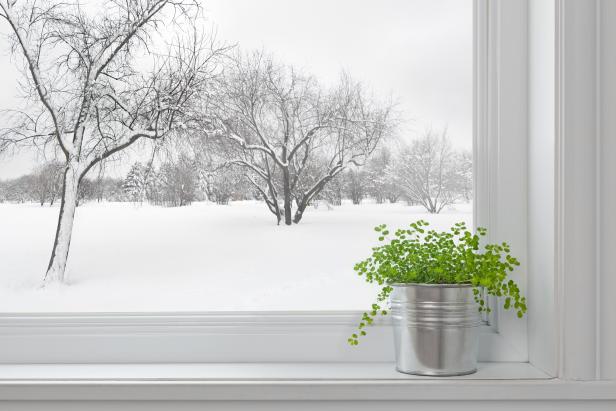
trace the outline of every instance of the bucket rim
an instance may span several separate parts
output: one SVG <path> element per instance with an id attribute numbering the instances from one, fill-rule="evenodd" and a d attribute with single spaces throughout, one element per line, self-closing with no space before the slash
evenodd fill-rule
<path id="1" fill-rule="evenodd" d="M 441 288 L 475 288 L 472 284 L 465 283 L 461 284 L 439 284 L 417 283 L 391 283 L 390 285 L 394 287 L 418 287 Z"/>

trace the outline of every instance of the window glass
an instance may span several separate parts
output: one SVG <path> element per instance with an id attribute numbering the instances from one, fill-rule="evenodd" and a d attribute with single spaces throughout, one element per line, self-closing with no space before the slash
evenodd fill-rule
<path id="1" fill-rule="evenodd" d="M 185 16 L 191 30 L 180 30 L 167 22 L 177 13 L 162 14 L 148 36 L 141 36 L 100 83 L 99 111 L 92 110 L 84 153 L 102 153 L 130 122 L 119 104 L 102 95 L 115 90 L 141 116 L 140 102 L 167 104 L 189 72 L 190 53 L 174 42 L 199 31 L 200 45 L 212 58 L 201 66 L 201 82 L 184 88 L 192 96 L 175 117 L 163 112 L 172 132 L 160 139 L 145 138 L 89 167 L 74 188 L 76 206 L 66 268 L 60 281 L 48 276 L 65 183 L 66 157 L 54 137 L 39 137 L 23 144 L 15 130 L 31 136 L 37 129 L 20 117 L 25 113 L 38 113 L 45 124 L 51 124 L 8 23 L 1 21 L 0 89 L 7 91 L 0 96 L 0 231 L 0 312 L 115 311 L 320 310 L 363 310 L 372 303 L 375 291 L 353 272 L 354 264 L 367 256 L 378 240 L 373 227 L 384 223 L 395 229 L 422 218 L 442 230 L 461 220 L 472 226 L 472 0 L 314 0 L 306 3 L 281 0 L 208 0 L 197 16 Z M 70 123 L 78 104 L 65 95 L 82 96 L 73 83 L 77 58 L 60 45 L 40 64 L 55 104 L 63 106 L 62 122 Z M 153 84 L 171 97 L 143 91 Z M 154 76 L 151 68 L 173 67 Z"/>

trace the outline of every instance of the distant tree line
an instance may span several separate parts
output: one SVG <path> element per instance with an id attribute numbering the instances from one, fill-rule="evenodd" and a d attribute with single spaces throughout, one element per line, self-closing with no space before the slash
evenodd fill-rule
<path id="1" fill-rule="evenodd" d="M 30 173 L 16 178 L 0 181 L 0 203 L 7 202 L 19 203 L 34 202 L 42 206 L 46 204 L 54 205 L 62 194 L 63 165 L 52 160 L 36 168 Z M 93 178 L 83 178 L 77 196 L 78 204 L 89 201 L 126 201 L 122 188 L 123 178 L 99 177 Z"/>
<path id="2" fill-rule="evenodd" d="M 199 178 L 197 170 L 191 162 L 186 159 L 181 159 L 177 161 L 169 161 L 162 164 L 157 168 L 150 166 L 146 166 L 139 162 L 134 163 L 125 177 L 104 177 L 101 172 L 95 179 L 86 177 L 82 179 L 77 195 L 78 205 L 88 202 L 142 202 L 146 201 L 152 204 L 168 206 L 187 206 L 197 199 L 202 199 L 199 188 Z M 51 161 L 35 169 L 30 173 L 13 179 L 0 181 L 0 202 L 27 203 L 37 203 L 42 206 L 46 204 L 53 205 L 62 193 L 62 182 L 63 168 L 60 163 Z"/>
<path id="3" fill-rule="evenodd" d="M 54 162 L 48 162 L 34 169 L 32 173 L 18 177 L 12 180 L 0 181 L 0 202 L 10 201 L 18 203 L 31 202 L 37 202 L 42 205 L 47 202 L 53 204 L 60 195 L 62 184 L 61 178 L 62 174 L 62 168 L 61 164 Z"/>
<path id="4" fill-rule="evenodd" d="M 377 204 L 394 203 L 404 199 L 408 204 L 423 206 L 429 213 L 437 213 L 456 202 L 469 202 L 472 198 L 472 156 L 470 152 L 453 149 L 445 133 L 427 132 L 423 137 L 400 147 L 395 152 L 385 147 L 379 148 L 368 158 L 365 165 L 349 167 L 332 178 L 309 203 L 313 205 L 324 202 L 331 206 L 340 206 L 345 199 L 357 205 L 370 198 Z M 231 201 L 252 200 L 263 200 L 262 193 L 252 184 L 243 167 L 231 164 L 217 168 L 205 167 L 196 159 L 184 155 L 175 160 L 168 160 L 157 166 L 134 162 L 124 178 L 105 177 L 101 175 L 95 178 L 83 178 L 78 193 L 78 204 L 89 201 L 132 202 L 174 207 L 190 205 L 193 201 L 206 200 L 225 205 Z M 0 181 L 0 202 L 8 201 L 17 203 L 34 202 L 53 205 L 60 196 L 62 187 L 62 164 L 55 162 L 48 162 L 36 168 L 29 174 L 10 180 Z M 304 174 L 307 181 L 316 179 L 308 169 Z M 277 198 L 282 204 L 283 198 Z"/>
<path id="5" fill-rule="evenodd" d="M 186 157 L 181 157 L 177 160 L 164 162 L 157 168 L 151 165 L 147 166 L 139 162 L 133 164 L 122 184 L 122 189 L 125 195 L 125 201 L 137 202 L 141 203 L 145 201 L 155 205 L 177 207 L 190 205 L 194 201 L 202 198 L 199 183 L 199 174 L 193 161 Z"/>

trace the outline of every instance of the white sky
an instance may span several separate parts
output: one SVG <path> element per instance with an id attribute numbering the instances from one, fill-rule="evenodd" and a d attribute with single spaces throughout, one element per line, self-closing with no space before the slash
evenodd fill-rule
<path id="1" fill-rule="evenodd" d="M 348 71 L 353 77 L 366 83 L 377 95 L 392 96 L 399 104 L 398 108 L 405 122 L 401 130 L 401 138 L 410 139 L 430 127 L 439 129 L 447 126 L 454 145 L 470 149 L 472 142 L 472 0 L 312 0 L 308 1 L 270 0 L 208 0 L 204 5 L 207 18 L 217 29 L 219 40 L 240 46 L 243 50 L 262 49 L 273 54 L 279 61 L 299 67 L 326 83 L 335 80 L 343 69 Z M 0 41 L 0 108 L 9 108 L 16 105 L 17 74 L 9 57 L 7 43 L 3 37 Z M 36 154 L 24 153 L 14 158 L 0 157 L 0 179 L 13 177 L 27 172 L 36 164 Z M 0 22 L 0 33 L 7 33 L 6 22 Z"/>

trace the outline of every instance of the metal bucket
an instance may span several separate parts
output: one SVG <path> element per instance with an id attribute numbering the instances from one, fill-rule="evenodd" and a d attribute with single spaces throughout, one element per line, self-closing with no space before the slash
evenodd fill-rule
<path id="1" fill-rule="evenodd" d="M 472 286 L 462 285 L 392 284 L 393 290 L 391 294 L 391 310 L 393 322 L 397 370 L 404 373 L 431 376 L 450 376 L 470 374 L 476 371 L 478 347 L 478 333 L 481 320 L 477 304 L 474 300 Z"/>

